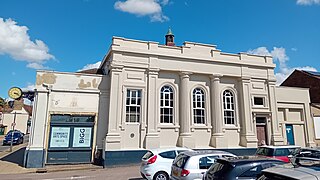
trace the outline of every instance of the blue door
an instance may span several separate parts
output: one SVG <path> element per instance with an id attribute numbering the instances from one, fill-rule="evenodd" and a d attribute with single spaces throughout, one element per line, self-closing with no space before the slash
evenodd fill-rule
<path id="1" fill-rule="evenodd" d="M 294 125 L 288 125 L 287 123 L 286 128 L 287 141 L 288 145 L 295 145 L 294 139 L 293 126 Z"/>

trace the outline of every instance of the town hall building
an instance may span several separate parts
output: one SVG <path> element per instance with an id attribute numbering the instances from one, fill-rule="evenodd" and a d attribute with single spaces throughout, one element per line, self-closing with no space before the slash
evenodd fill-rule
<path id="1" fill-rule="evenodd" d="M 105 165 L 110 161 L 116 161 L 107 154 L 121 152 L 122 155 L 130 152 L 162 147 L 184 147 L 200 149 L 208 148 L 229 149 L 255 148 L 263 144 L 272 145 L 285 145 L 314 146 L 314 132 L 309 105 L 310 101 L 308 88 L 276 87 L 275 66 L 270 56 L 261 56 L 244 53 L 234 54 L 222 52 L 214 45 L 191 42 L 186 42 L 181 46 L 175 46 L 174 37 L 170 29 L 166 36 L 165 46 L 156 42 L 135 40 L 118 37 L 113 37 L 112 43 L 99 68 L 94 74 L 81 72 L 75 73 L 69 73 L 45 71 L 38 71 L 36 81 L 36 95 L 32 122 L 30 143 L 27 148 L 26 159 L 26 167 L 42 167 L 47 164 L 64 163 L 92 162 L 99 156 L 105 159 Z"/>

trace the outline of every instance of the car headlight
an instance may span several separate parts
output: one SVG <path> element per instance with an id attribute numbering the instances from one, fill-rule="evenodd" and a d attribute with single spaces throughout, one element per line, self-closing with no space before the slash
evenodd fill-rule
<path id="1" fill-rule="evenodd" d="M 13 139 L 16 140 L 18 140 L 18 138 Z"/>

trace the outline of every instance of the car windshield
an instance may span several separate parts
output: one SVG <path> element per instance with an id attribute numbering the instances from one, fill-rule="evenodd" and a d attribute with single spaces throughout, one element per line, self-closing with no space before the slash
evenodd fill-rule
<path id="1" fill-rule="evenodd" d="M 15 136 L 17 136 L 21 133 L 17 132 L 13 132 L 15 133 L 9 132 L 8 131 L 7 136 L 11 136 L 13 134 Z"/>
<path id="2" fill-rule="evenodd" d="M 259 147 L 256 152 L 256 155 L 271 156 L 273 156 L 273 152 L 274 150 L 270 148 L 263 147 Z"/>

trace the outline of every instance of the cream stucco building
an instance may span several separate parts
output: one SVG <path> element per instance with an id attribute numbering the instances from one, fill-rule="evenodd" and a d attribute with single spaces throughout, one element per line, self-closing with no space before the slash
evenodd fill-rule
<path id="1" fill-rule="evenodd" d="M 33 167 L 50 163 L 93 161 L 97 151 L 101 152 L 105 158 L 104 152 L 127 152 L 152 148 L 179 146 L 194 148 L 254 148 L 262 144 L 276 145 L 291 144 L 306 146 L 314 146 L 314 134 L 310 113 L 308 89 L 283 87 L 277 87 L 274 72 L 275 65 L 270 56 L 258 56 L 245 53 L 231 54 L 222 52 L 214 45 L 191 42 L 186 42 L 181 46 L 174 46 L 172 34 L 168 34 L 166 45 L 162 45 L 157 42 L 135 40 L 118 37 L 113 37 L 112 43 L 99 68 L 99 74 L 67 73 L 44 71 L 38 71 L 36 85 L 36 96 L 33 119 L 32 135 L 28 148 L 27 166 Z M 85 150 L 76 155 L 64 155 L 71 149 L 80 147 Z M 62 134 L 65 142 L 54 140 Z M 82 152 L 86 159 L 77 159 Z M 82 141 L 78 138 L 82 136 L 88 138 Z"/>

